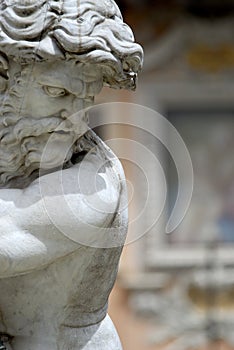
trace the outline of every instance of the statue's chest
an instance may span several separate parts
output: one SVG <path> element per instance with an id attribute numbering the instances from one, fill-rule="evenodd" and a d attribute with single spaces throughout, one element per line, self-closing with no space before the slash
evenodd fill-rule
<path id="1" fill-rule="evenodd" d="M 79 292 L 83 290 L 81 281 L 82 277 L 82 266 L 79 260 L 84 255 L 79 252 L 76 254 L 72 254 L 57 261 L 46 268 L 28 274 L 10 278 L 0 279 L 0 332 L 6 332 L 15 336 L 20 335 L 28 336 L 42 334 L 55 334 L 59 325 L 63 322 L 66 315 L 68 307 L 75 304 L 80 298 Z"/>

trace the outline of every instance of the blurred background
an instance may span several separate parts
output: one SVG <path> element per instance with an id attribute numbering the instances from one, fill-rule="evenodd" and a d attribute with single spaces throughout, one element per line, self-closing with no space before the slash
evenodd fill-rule
<path id="1" fill-rule="evenodd" d="M 97 130 L 105 140 L 118 138 L 134 140 L 146 146 L 159 160 L 165 174 L 167 189 L 167 198 L 162 217 L 156 224 L 146 230 L 155 217 L 155 209 L 160 198 L 160 184 L 158 180 L 157 167 L 148 163 L 149 170 L 150 196 L 146 199 L 147 182 L 138 166 L 127 159 L 122 159 L 130 190 L 130 221 L 140 213 L 140 223 L 138 229 L 142 229 L 143 236 L 124 248 L 118 279 L 111 296 L 109 312 L 118 330 L 124 350 L 147 350 L 234 349 L 234 0 L 118 0 L 117 2 L 123 14 L 125 22 L 129 24 L 134 32 L 136 40 L 144 47 L 145 55 L 144 67 L 139 77 L 137 92 L 132 92 L 104 90 L 97 102 L 127 102 L 140 104 L 161 113 L 180 133 L 189 151 L 193 163 L 194 179 L 194 190 L 190 206 L 184 219 L 171 235 L 165 235 L 165 225 L 175 204 L 178 188 L 178 177 L 176 167 L 170 154 L 160 142 L 148 132 L 129 126 L 114 125 Z M 150 126 L 152 130 L 157 129 L 157 117 Z M 120 105 L 118 113 L 123 114 L 129 112 Z M 146 200 L 150 202 L 146 210 L 141 211 Z M 134 145 L 129 151 L 134 159 Z M 135 117 L 148 120 L 144 114 Z M 122 158 L 117 146 L 116 153 Z"/>

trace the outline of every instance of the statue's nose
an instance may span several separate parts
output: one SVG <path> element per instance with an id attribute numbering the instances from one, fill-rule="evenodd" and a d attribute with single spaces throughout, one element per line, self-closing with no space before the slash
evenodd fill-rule
<path id="1" fill-rule="evenodd" d="M 94 97 L 92 96 L 88 96 L 90 97 L 82 98 L 83 99 L 79 98 L 76 97 L 73 101 L 72 109 L 72 113 L 76 113 L 87 108 L 92 106 L 94 103 Z"/>
<path id="2" fill-rule="evenodd" d="M 79 99 L 81 98 L 74 97 L 73 103 L 72 106 L 72 112 L 74 113 L 79 111 L 83 109 L 84 107 L 85 109 L 85 104 L 84 99 Z"/>

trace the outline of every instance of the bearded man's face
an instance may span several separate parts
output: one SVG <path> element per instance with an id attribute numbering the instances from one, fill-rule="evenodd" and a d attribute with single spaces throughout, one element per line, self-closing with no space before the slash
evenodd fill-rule
<path id="1" fill-rule="evenodd" d="M 72 121 L 68 119 L 71 115 L 93 104 L 94 96 L 102 89 L 102 76 L 95 66 L 89 66 L 71 61 L 41 62 L 35 63 L 31 65 L 20 66 L 12 61 L 9 67 L 9 86 L 3 97 L 0 115 L 0 136 L 1 140 L 0 149 L 0 170 L 1 184 L 11 178 L 22 176 L 28 174 L 41 166 L 45 168 L 52 168 L 62 164 L 66 160 L 67 155 L 65 150 L 70 149 L 72 145 L 84 132 L 84 120 L 80 119 Z M 43 157 L 43 164 L 40 164 L 43 150 L 48 141 L 52 135 L 52 140 L 49 151 L 46 157 Z"/>

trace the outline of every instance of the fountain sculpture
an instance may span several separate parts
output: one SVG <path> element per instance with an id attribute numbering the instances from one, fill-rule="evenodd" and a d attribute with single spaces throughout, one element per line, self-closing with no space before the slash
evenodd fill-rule
<path id="1" fill-rule="evenodd" d="M 116 88 L 134 89 L 138 72 L 142 64 L 142 48 L 135 43 L 131 30 L 123 21 L 117 5 L 111 0 L 0 0 L 0 7 L 0 228 L 0 349 L 27 350 L 76 350 L 120 350 L 121 345 L 113 324 L 107 314 L 107 304 L 109 295 L 114 283 L 127 228 L 126 191 L 123 171 L 117 158 L 87 125 L 87 113 L 77 113 L 92 105 L 96 94 L 105 86 Z"/>

